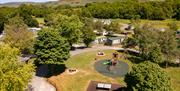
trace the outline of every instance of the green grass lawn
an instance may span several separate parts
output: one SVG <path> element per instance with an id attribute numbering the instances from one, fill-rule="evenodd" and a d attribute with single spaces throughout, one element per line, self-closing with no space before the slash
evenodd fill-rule
<path id="1" fill-rule="evenodd" d="M 45 24 L 44 19 L 45 18 L 36 18 L 36 20 L 37 20 L 39 24 Z"/>
<path id="2" fill-rule="evenodd" d="M 172 67 L 165 69 L 168 74 L 171 78 L 172 86 L 174 91 L 180 91 L 180 67 Z"/>
<path id="3" fill-rule="evenodd" d="M 168 28 L 168 24 L 175 22 L 180 29 L 180 21 L 175 20 L 171 19 L 163 20 L 145 20 L 141 19 L 140 22 L 141 25 L 148 23 L 152 24 L 152 27 L 157 28 Z M 118 21 L 119 23 L 126 24 L 131 23 L 131 20 L 125 19 L 113 19 L 113 21 Z"/>
<path id="4" fill-rule="evenodd" d="M 112 50 L 107 50 L 103 52 L 105 52 L 105 56 L 99 57 L 96 56 L 96 55 L 98 51 L 90 52 L 77 55 L 72 57 L 65 62 L 66 66 L 69 68 L 73 68 L 78 69 L 79 72 L 75 74 L 72 75 L 68 74 L 65 72 L 59 75 L 50 77 L 48 80 L 50 82 L 57 88 L 57 91 L 86 91 L 88 84 L 91 80 L 96 81 L 108 82 L 113 83 L 118 83 L 118 84 L 126 86 L 125 82 L 124 81 L 124 77 L 114 78 L 104 76 L 99 73 L 94 69 L 94 65 L 95 61 L 94 59 L 96 58 L 99 60 L 103 59 L 112 58 L 112 53 L 116 51 Z M 171 78 L 172 82 L 172 86 L 174 90 L 175 91 L 180 91 L 180 68 L 176 67 L 178 68 L 171 68 L 163 69 L 168 73 Z M 133 63 L 127 60 L 121 59 L 119 59 L 129 64 L 130 69 L 130 71 L 133 64 Z M 121 52 L 120 55 L 122 55 Z"/>

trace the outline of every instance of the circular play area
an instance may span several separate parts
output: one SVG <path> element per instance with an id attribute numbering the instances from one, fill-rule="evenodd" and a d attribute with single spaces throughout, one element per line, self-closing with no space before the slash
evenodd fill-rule
<path id="1" fill-rule="evenodd" d="M 113 77 L 113 78 L 116 77 L 120 77 L 125 76 L 128 72 L 129 68 L 128 64 L 122 61 L 117 61 L 116 65 L 113 65 L 113 63 L 111 63 L 111 59 L 104 59 L 106 60 L 102 60 L 95 62 L 94 66 L 97 71 L 102 74 L 106 76 Z"/>

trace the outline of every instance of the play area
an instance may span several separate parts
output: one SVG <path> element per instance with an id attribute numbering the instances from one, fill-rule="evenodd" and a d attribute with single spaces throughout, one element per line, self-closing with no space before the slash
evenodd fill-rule
<path id="1" fill-rule="evenodd" d="M 119 60 L 119 57 L 118 52 L 117 54 L 116 52 L 112 54 L 112 58 L 110 59 L 106 59 L 95 62 L 94 66 L 97 71 L 103 75 L 111 77 L 122 77 L 128 72 L 129 68 L 128 64 L 124 62 Z"/>
<path id="2" fill-rule="evenodd" d="M 115 65 L 113 65 L 110 61 L 110 59 L 105 59 L 107 60 L 103 60 L 96 62 L 94 66 L 97 71 L 103 75 L 111 77 L 121 77 L 125 76 L 125 75 L 128 71 L 129 68 L 127 63 L 123 62 L 118 60 L 117 64 Z"/>

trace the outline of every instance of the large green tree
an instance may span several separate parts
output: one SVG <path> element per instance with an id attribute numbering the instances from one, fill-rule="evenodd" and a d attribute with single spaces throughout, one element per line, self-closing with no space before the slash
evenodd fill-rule
<path id="1" fill-rule="evenodd" d="M 19 60 L 18 55 L 20 55 L 20 53 L 18 49 L 17 48 L 13 48 L 7 45 L 0 45 L 0 91 L 24 91 L 26 89 L 29 82 L 32 77 L 34 71 L 34 67 L 33 64 L 29 63 L 27 64 L 23 63 Z"/>
<path id="2" fill-rule="evenodd" d="M 172 91 L 170 78 L 164 70 L 160 68 L 157 64 L 152 63 L 148 61 L 141 63 L 136 65 L 132 67 L 132 71 L 129 72 L 125 77 L 125 82 L 127 83 L 127 87 L 128 91 Z"/>
<path id="3" fill-rule="evenodd" d="M 74 15 L 71 16 L 67 16 L 59 14 L 55 14 L 53 17 L 55 17 L 53 20 L 55 28 L 57 28 L 59 31 L 61 36 L 62 36 L 67 39 L 70 45 L 72 46 L 73 43 L 77 43 L 80 39 L 82 35 L 82 33 L 81 29 L 83 28 L 83 24 L 80 20 L 78 16 Z"/>
<path id="4" fill-rule="evenodd" d="M 87 45 L 85 46 L 89 47 L 90 43 L 95 40 L 96 36 L 96 34 L 89 28 L 85 28 L 87 29 L 83 31 L 83 38 L 82 36 L 83 42 Z"/>
<path id="5" fill-rule="evenodd" d="M 85 43 L 88 48 L 90 44 L 90 43 L 95 40 L 96 36 L 97 35 L 93 32 L 93 28 L 94 24 L 93 19 L 89 18 L 83 18 L 82 20 L 84 24 L 84 26 L 82 30 L 83 34 L 82 37 L 83 42 Z"/>
<path id="6" fill-rule="evenodd" d="M 69 55 L 70 47 L 68 41 L 64 38 L 60 36 L 58 31 L 54 29 L 51 29 L 47 28 L 49 29 L 44 29 L 38 32 L 38 36 L 37 40 L 35 44 L 35 53 L 37 56 L 37 62 L 41 64 L 62 64 L 63 62 L 64 61 L 69 58 L 70 54 Z"/>
<path id="7" fill-rule="evenodd" d="M 20 49 L 21 51 L 25 53 L 29 53 L 33 51 L 34 35 L 31 31 L 29 31 L 26 24 L 24 24 L 23 19 L 20 17 L 16 17 L 18 16 L 12 18 L 11 17 L 5 25 L 5 29 L 4 30 L 6 34 L 5 39 L 4 41 L 6 41 L 4 42 L 10 44 L 10 46 L 16 47 Z"/>
<path id="8" fill-rule="evenodd" d="M 146 58 L 151 49 L 152 49 L 153 45 L 156 45 L 157 44 L 158 34 L 157 32 L 152 30 L 154 28 L 151 28 L 151 24 L 147 24 L 143 25 L 140 29 L 140 27 L 137 27 L 135 30 L 135 34 L 132 36 L 134 37 L 139 48 L 139 50 L 144 58 Z"/>
<path id="9" fill-rule="evenodd" d="M 167 30 L 166 31 L 161 33 L 159 37 L 159 44 L 161 48 L 161 50 L 165 58 L 166 63 L 166 67 L 168 67 L 168 63 L 169 63 L 173 60 L 174 60 L 175 57 L 176 59 L 176 51 L 178 46 L 176 38 L 175 31 L 171 29 Z"/>

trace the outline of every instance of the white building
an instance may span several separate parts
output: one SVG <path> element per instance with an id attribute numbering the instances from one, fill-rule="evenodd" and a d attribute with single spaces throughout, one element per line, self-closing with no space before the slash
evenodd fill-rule
<path id="1" fill-rule="evenodd" d="M 104 30 L 100 32 L 96 30 L 92 31 L 98 35 L 100 35 L 104 36 L 109 34 L 109 32 L 104 29 L 102 29 Z"/>
<path id="2" fill-rule="evenodd" d="M 100 36 L 96 37 L 96 39 L 94 41 L 95 44 L 102 44 L 106 42 L 107 41 L 107 37 L 105 36 Z"/>
<path id="3" fill-rule="evenodd" d="M 33 27 L 35 28 L 29 28 L 27 29 L 33 32 L 36 32 L 40 30 L 41 30 L 41 28 L 37 28 Z"/>

